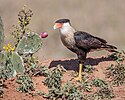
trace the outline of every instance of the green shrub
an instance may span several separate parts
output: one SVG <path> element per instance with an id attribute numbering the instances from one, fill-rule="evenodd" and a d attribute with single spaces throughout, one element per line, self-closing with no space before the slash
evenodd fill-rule
<path id="1" fill-rule="evenodd" d="M 92 80 L 91 84 L 94 86 L 102 88 L 105 87 L 107 87 L 107 83 L 103 80 L 97 78 L 93 80 Z"/>
<path id="2" fill-rule="evenodd" d="M 109 78 L 111 83 L 114 85 L 118 85 L 117 86 L 121 85 L 125 83 L 125 65 L 121 63 L 117 62 L 117 64 L 113 65 L 113 64 L 107 68 L 106 77 L 107 78 Z"/>
<path id="3" fill-rule="evenodd" d="M 24 93 L 29 92 L 30 94 L 30 91 L 34 90 L 34 84 L 31 78 L 27 75 L 21 75 L 17 76 L 16 82 L 21 85 L 17 88 L 18 91 Z"/>

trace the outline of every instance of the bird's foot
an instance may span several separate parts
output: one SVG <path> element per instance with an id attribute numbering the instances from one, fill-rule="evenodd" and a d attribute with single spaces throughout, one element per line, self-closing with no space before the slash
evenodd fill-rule
<path id="1" fill-rule="evenodd" d="M 82 76 L 79 76 L 73 79 L 77 80 L 75 81 L 80 81 L 81 83 L 82 79 Z"/>

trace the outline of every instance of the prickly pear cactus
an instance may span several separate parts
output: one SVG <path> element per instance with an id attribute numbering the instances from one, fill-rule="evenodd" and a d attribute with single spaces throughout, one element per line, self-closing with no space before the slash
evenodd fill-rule
<path id="1" fill-rule="evenodd" d="M 5 58 L 5 57 L 3 53 L 1 51 L 0 54 L 0 66 L 3 66 L 5 63 L 4 64 L 5 60 L 4 62 Z"/>
<path id="2" fill-rule="evenodd" d="M 22 38 L 17 46 L 16 51 L 20 54 L 32 54 L 36 52 L 40 49 L 42 45 L 41 42 L 41 38 L 37 33 L 31 32 L 26 35 L 28 36 L 23 36 Z"/>
<path id="3" fill-rule="evenodd" d="M 22 57 L 17 54 L 19 53 L 13 52 L 12 53 L 11 57 L 10 55 L 9 57 L 7 52 L 0 52 L 0 77 L 3 76 L 5 78 L 9 78 L 13 77 L 17 75 L 17 73 L 22 73 L 20 74 L 24 73 L 25 70 L 23 61 Z"/>
<path id="4" fill-rule="evenodd" d="M 20 73 L 24 73 L 25 70 L 23 60 L 21 56 L 19 56 L 19 54 L 17 52 L 13 52 L 12 55 L 12 59 L 11 57 L 12 64 L 17 73 L 19 72 Z"/>
<path id="5" fill-rule="evenodd" d="M 2 50 L 4 38 L 4 32 L 2 20 L 0 15 L 0 52 Z"/>

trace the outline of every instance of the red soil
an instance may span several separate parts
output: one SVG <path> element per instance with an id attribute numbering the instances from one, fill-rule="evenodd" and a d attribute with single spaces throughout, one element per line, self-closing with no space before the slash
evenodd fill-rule
<path id="1" fill-rule="evenodd" d="M 27 93 L 21 93 L 16 91 L 16 87 L 19 85 L 15 82 L 15 79 L 10 79 L 6 81 L 5 82 L 6 88 L 4 88 L 4 91 L 3 98 L 0 98 L 0 100 L 45 100 L 42 96 L 38 96 L 38 95 L 33 96 Z M 57 66 L 59 64 L 63 65 L 64 67 L 67 71 L 68 72 L 65 72 L 63 76 L 62 81 L 64 84 L 68 79 L 69 81 L 72 77 L 71 72 L 72 74 L 72 70 L 73 70 L 77 71 L 78 69 L 78 61 L 75 59 L 66 60 L 68 59 L 62 59 L 60 60 L 47 60 L 43 62 L 42 61 L 42 65 L 46 65 L 50 67 L 50 68 L 53 67 Z M 97 57 L 99 58 L 89 58 L 87 59 L 85 64 L 89 64 L 93 66 L 96 70 L 95 69 L 92 75 L 92 77 L 101 78 L 99 79 L 104 79 L 105 77 L 104 73 L 107 66 L 108 67 L 110 65 L 115 63 L 113 60 L 112 62 L 110 58 L 106 58 L 102 57 L 101 58 Z M 45 79 L 44 77 L 40 76 L 38 77 L 32 77 L 34 83 L 35 91 L 33 92 L 36 92 L 40 90 L 46 92 L 47 94 L 48 90 L 47 87 L 43 85 L 42 81 Z M 117 87 L 113 87 L 113 89 L 116 95 L 116 98 L 111 99 L 114 100 L 125 100 L 125 85 Z"/>

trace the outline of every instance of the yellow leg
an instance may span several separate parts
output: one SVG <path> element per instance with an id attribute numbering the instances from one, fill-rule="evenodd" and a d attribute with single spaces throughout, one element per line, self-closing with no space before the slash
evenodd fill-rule
<path id="1" fill-rule="evenodd" d="M 83 64 L 79 64 L 79 72 L 78 77 L 77 77 L 74 79 L 81 82 L 82 80 L 82 68 Z"/>

